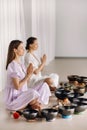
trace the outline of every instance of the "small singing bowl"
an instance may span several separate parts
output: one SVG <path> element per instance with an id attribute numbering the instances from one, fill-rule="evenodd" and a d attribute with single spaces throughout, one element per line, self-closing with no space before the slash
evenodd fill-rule
<path id="1" fill-rule="evenodd" d="M 68 96 L 70 93 L 71 95 L 71 91 L 69 90 L 63 90 L 65 91 L 61 93 L 64 94 Z"/>
<path id="2" fill-rule="evenodd" d="M 56 89 L 61 91 L 65 89 L 63 87 L 59 87 L 61 88 Z"/>
<path id="3" fill-rule="evenodd" d="M 86 110 L 87 108 L 87 103 L 84 103 L 78 102 L 78 104 L 76 108 L 75 107 L 75 112 L 82 112 Z"/>
<path id="4" fill-rule="evenodd" d="M 85 87 L 80 87 L 79 86 L 78 91 L 80 94 L 84 94 L 85 92 Z"/>
<path id="5" fill-rule="evenodd" d="M 73 89 L 73 90 L 75 94 L 80 94 L 84 95 L 85 91 L 85 87 L 79 87 L 75 89 Z"/>
<path id="6" fill-rule="evenodd" d="M 86 86 L 87 84 L 87 77 L 81 76 L 82 82 L 83 80 L 83 85 Z"/>
<path id="7" fill-rule="evenodd" d="M 79 79 L 79 76 L 77 75 L 71 75 L 67 76 L 67 77 L 70 82 L 77 81 L 75 80 Z"/>
<path id="8" fill-rule="evenodd" d="M 58 99 L 63 100 L 68 97 L 67 96 L 66 94 L 60 94 L 56 93 L 55 95 Z"/>
<path id="9" fill-rule="evenodd" d="M 68 93 L 68 98 L 71 102 L 75 96 L 74 93 L 70 93 L 69 95 Z"/>
<path id="10" fill-rule="evenodd" d="M 55 92 L 55 96 L 58 98 L 62 97 L 61 96 L 61 90 L 60 92 L 59 90 Z"/>
<path id="11" fill-rule="evenodd" d="M 87 103 L 87 98 L 78 98 L 81 103 Z"/>
<path id="12" fill-rule="evenodd" d="M 81 101 L 77 98 L 73 98 L 72 103 L 77 104 Z"/>
<path id="13" fill-rule="evenodd" d="M 46 108 L 48 109 L 43 109 L 41 112 L 41 113 L 43 117 L 47 117 L 48 115 L 52 115 L 54 119 L 57 115 L 58 114 L 58 110 L 51 108 Z"/>
<path id="14" fill-rule="evenodd" d="M 27 120 L 34 119 L 37 117 L 38 113 L 38 111 L 36 110 L 30 109 L 32 110 L 26 109 L 23 111 L 23 115 Z"/>
<path id="15" fill-rule="evenodd" d="M 65 85 L 64 90 L 70 90 L 70 86 L 66 86 Z"/>
<path id="16" fill-rule="evenodd" d="M 67 111 L 71 113 L 69 114 L 73 114 L 75 109 L 75 106 L 73 105 L 69 106 L 64 106 L 65 110 L 67 110 Z"/>
<path id="17" fill-rule="evenodd" d="M 59 110 L 58 108 L 59 114 L 67 116 L 71 115 L 71 112 L 66 110 L 64 107 L 60 107 Z"/>
<path id="18" fill-rule="evenodd" d="M 60 93 L 63 93 L 59 90 L 58 89 L 55 93 L 55 96 L 60 99 L 62 94 Z"/>
<path id="19" fill-rule="evenodd" d="M 80 78 L 84 81 L 82 82 L 87 82 L 87 77 L 83 76 L 80 76 Z"/>
<path id="20" fill-rule="evenodd" d="M 55 95 L 58 99 L 63 100 L 66 98 L 67 98 L 67 97 L 71 92 L 68 90 L 64 90 L 60 91 L 62 90 L 57 90 L 55 93 Z"/>

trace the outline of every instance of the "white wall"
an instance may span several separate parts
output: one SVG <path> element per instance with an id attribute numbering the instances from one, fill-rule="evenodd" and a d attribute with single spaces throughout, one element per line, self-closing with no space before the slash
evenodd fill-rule
<path id="1" fill-rule="evenodd" d="M 38 49 L 39 55 L 43 55 L 41 54 L 46 53 L 48 61 L 46 62 L 48 62 L 54 59 L 55 55 L 55 36 L 56 32 L 55 23 L 56 25 L 55 16 L 55 12 L 56 14 L 55 9 L 55 0 L 32 0 L 32 35 L 37 37 L 39 41 L 39 51 Z"/>
<path id="2" fill-rule="evenodd" d="M 5 87 L 6 79 L 6 68 L 5 70 L 6 62 L 8 48 L 10 41 L 15 39 L 19 39 L 24 41 L 25 39 L 25 34 L 24 19 L 23 3 L 22 2 L 24 1 L 20 0 L 0 0 L 0 90 L 1 90 Z"/>
<path id="3" fill-rule="evenodd" d="M 46 53 L 47 57 L 47 63 L 48 63 L 52 60 L 54 59 L 55 55 L 55 40 L 56 34 L 55 36 L 56 30 L 55 26 L 56 24 L 56 12 L 55 7 L 56 3 L 55 2 L 57 1 L 53 0 L 23 0 L 24 4 L 24 11 L 25 21 L 25 25 L 26 39 L 31 36 L 37 37 L 39 42 L 39 47 L 38 52 L 37 52 L 39 56 L 40 56 L 45 53 Z"/>
<path id="4" fill-rule="evenodd" d="M 26 39 L 32 35 L 32 0 L 23 0 L 24 14 L 25 28 L 25 34 L 26 36 L 25 35 Z"/>
<path id="5" fill-rule="evenodd" d="M 0 59 L 0 90 L 2 90 L 4 88 L 6 80 L 6 72 L 5 68 L 6 64 L 7 52 L 10 41 L 14 39 L 18 39 L 24 41 L 25 44 L 26 39 L 32 35 L 37 37 L 39 41 L 39 55 L 46 53 L 47 54 L 48 62 L 55 58 L 55 35 L 56 31 L 55 26 L 55 0 L 7 0 L 0 0 Z"/>
<path id="6" fill-rule="evenodd" d="M 56 0 L 56 8 L 57 14 L 56 12 L 57 22 L 57 29 L 56 38 L 57 36 L 56 45 L 56 57 L 87 57 L 87 0 Z"/>

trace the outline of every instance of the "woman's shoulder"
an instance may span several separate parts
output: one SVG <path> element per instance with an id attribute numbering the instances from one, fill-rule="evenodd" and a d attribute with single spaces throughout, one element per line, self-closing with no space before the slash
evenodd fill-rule
<path id="1" fill-rule="evenodd" d="M 31 53 L 30 52 L 26 52 L 25 57 L 26 57 L 29 56 L 27 57 L 31 56 Z"/>
<path id="2" fill-rule="evenodd" d="M 23 59 L 28 60 L 29 60 L 33 58 L 31 53 L 27 52 L 26 51 L 25 58 Z"/>
<path id="3" fill-rule="evenodd" d="M 13 70 L 17 69 L 17 63 L 13 60 L 10 64 L 9 62 L 8 69 L 9 70 Z"/>

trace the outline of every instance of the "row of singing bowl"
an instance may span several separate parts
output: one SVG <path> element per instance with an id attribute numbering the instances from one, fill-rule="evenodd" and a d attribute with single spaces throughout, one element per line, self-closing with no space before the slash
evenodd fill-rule
<path id="1" fill-rule="evenodd" d="M 27 120 L 35 119 L 39 117 L 44 118 L 46 118 L 46 121 L 52 121 L 55 117 L 56 119 L 57 113 L 58 115 L 58 110 L 51 108 L 45 108 L 47 109 L 42 109 L 39 113 L 37 110 L 33 110 L 31 109 L 32 110 L 26 109 L 24 110 L 22 114 L 23 114 L 23 115 L 26 119 Z"/>
<path id="2" fill-rule="evenodd" d="M 83 76 L 74 75 L 70 75 L 66 77 L 68 78 L 68 80 L 72 82 L 73 81 L 78 81 L 80 83 L 85 82 L 83 83 L 87 83 L 87 77 Z"/>
<path id="3" fill-rule="evenodd" d="M 51 121 L 56 118 L 56 117 L 58 114 L 59 113 L 65 116 L 71 115 L 75 112 L 81 112 L 87 109 L 87 99 L 83 98 L 73 98 L 72 103 L 70 106 L 63 106 L 59 108 L 58 109 L 58 110 L 51 108 L 42 109 L 40 113 L 36 110 L 33 110 L 25 109 L 22 114 L 23 114 L 23 115 L 26 119 L 27 120 L 35 119 L 38 118 L 39 114 L 42 114 L 40 116 L 42 117 L 40 118 L 45 118 L 47 122 L 48 121 Z"/>
<path id="4" fill-rule="evenodd" d="M 55 96 L 59 99 L 63 100 L 64 98 L 71 97 L 76 97 L 83 96 L 85 92 L 85 87 L 80 87 L 73 89 L 73 93 L 72 94 L 70 90 L 64 90 L 64 88 L 60 87 L 62 88 L 57 89 L 55 92 Z"/>
<path id="5" fill-rule="evenodd" d="M 72 103 L 71 106 L 64 106 L 60 108 L 59 109 L 59 113 L 62 115 L 67 116 L 71 115 L 75 113 L 79 113 L 85 111 L 87 108 L 87 103 Z"/>
<path id="6" fill-rule="evenodd" d="M 75 112 L 80 112 L 84 111 L 87 107 L 87 99 L 85 98 L 79 98 L 79 96 L 83 95 L 85 91 L 84 88 L 79 88 L 79 89 L 77 92 L 75 89 L 73 93 L 69 92 L 71 91 L 66 91 L 61 88 L 57 90 L 56 89 L 55 95 L 57 98 L 63 100 L 64 98 L 68 98 L 69 99 L 72 104 L 73 102 L 73 105 L 67 107 L 66 105 L 66 109 L 67 108 L 66 110 L 63 106 L 60 110 L 59 113 L 64 114 L 71 114 L 70 109 L 71 111 L 73 107 L 73 111 L 75 108 Z M 83 90 L 80 90 L 81 89 Z"/>
<path id="7" fill-rule="evenodd" d="M 52 121 L 57 117 L 58 113 L 59 113 L 66 116 L 67 115 L 68 116 L 74 113 L 74 111 L 75 107 L 72 106 L 68 107 L 70 106 L 65 106 L 63 107 L 58 109 L 58 110 L 51 108 L 49 108 L 41 110 L 41 118 L 45 118 L 47 122 L 48 121 Z M 37 112 L 39 111 L 33 110 L 29 110 L 27 109 L 23 111 L 23 115 L 26 119 L 27 120 L 36 119 L 37 118 L 39 113 Z"/>

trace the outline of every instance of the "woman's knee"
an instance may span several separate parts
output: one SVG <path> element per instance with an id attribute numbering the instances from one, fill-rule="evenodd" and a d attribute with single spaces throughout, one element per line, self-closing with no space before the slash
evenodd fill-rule
<path id="1" fill-rule="evenodd" d="M 49 85 L 50 85 L 54 82 L 53 81 L 51 78 L 47 78 L 43 81 L 45 82 Z"/>
<path id="2" fill-rule="evenodd" d="M 36 109 L 40 110 L 42 107 L 41 103 L 39 102 L 37 98 L 33 100 L 28 104 L 30 105 L 32 109 Z"/>
<path id="3" fill-rule="evenodd" d="M 37 103 L 38 98 L 34 99 L 28 104 L 32 105 L 36 103 Z"/>
<path id="4" fill-rule="evenodd" d="M 59 75 L 58 74 L 54 74 L 53 77 L 54 81 L 55 79 L 58 80 L 59 80 Z"/>

